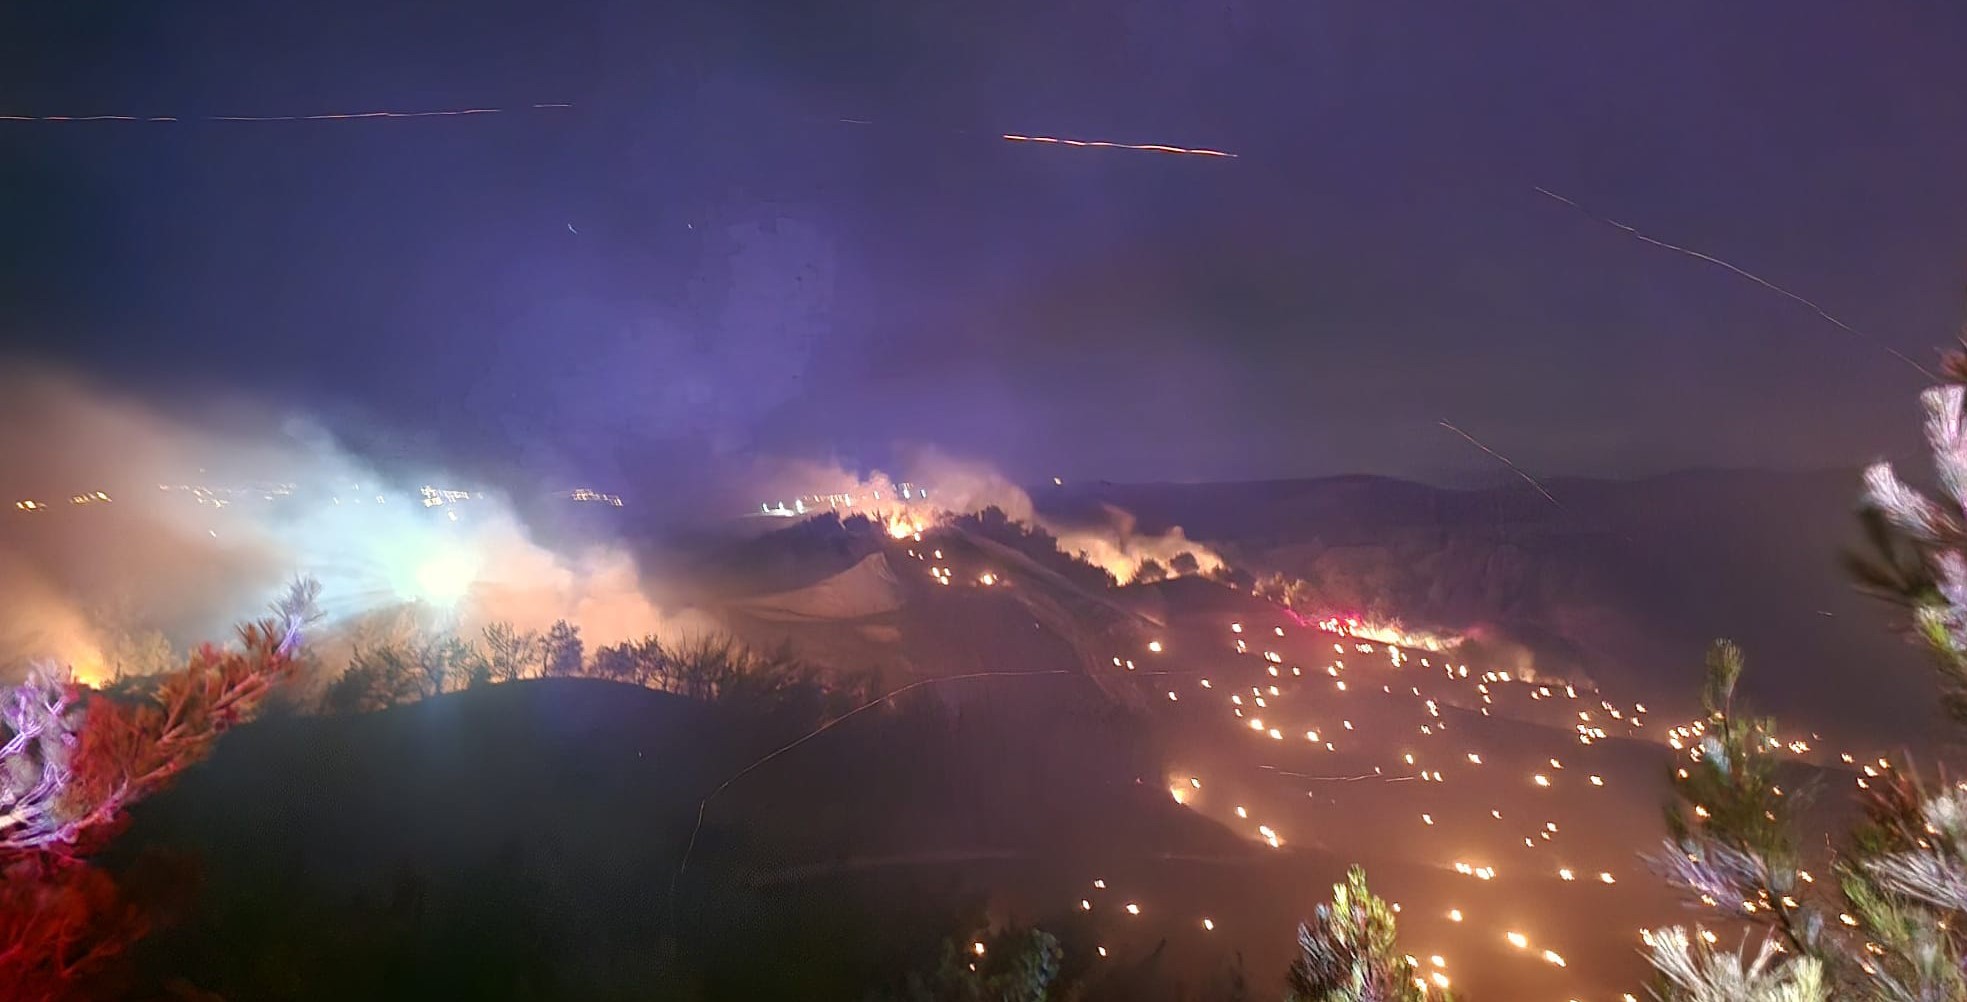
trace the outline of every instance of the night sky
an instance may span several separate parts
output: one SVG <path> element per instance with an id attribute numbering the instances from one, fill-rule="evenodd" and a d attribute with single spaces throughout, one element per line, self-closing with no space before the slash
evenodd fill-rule
<path id="1" fill-rule="evenodd" d="M 1587 3 L 1061 2 L 562 3 L 115 4 L 77 0 L 0 10 L 0 114 L 264 115 L 488 107 L 517 110 L 479 117 L 319 123 L 0 123 L 0 322 L 9 358 L 48 360 L 151 396 L 243 393 L 321 413 L 362 448 L 483 468 L 644 483 L 763 453 L 885 463 L 910 442 L 986 459 L 1023 479 L 1194 480 L 1374 472 L 1435 478 L 1490 462 L 1435 423 L 1448 418 L 1539 474 L 1634 475 L 1686 467 L 1850 465 L 1904 445 L 1916 427 L 1918 375 L 1883 350 L 1724 270 L 1643 244 L 1534 191 L 1536 186 L 1769 277 L 1923 362 L 1958 329 L 1967 276 L 1967 8 L 1944 2 Z M 1005 143 L 1001 131 L 1236 151 L 1238 160 Z"/>

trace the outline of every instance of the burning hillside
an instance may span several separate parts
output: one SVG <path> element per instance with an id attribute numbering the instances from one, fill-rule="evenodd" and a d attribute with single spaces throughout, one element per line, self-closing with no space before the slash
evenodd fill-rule
<path id="1" fill-rule="evenodd" d="M 1011 521 L 1048 532 L 1056 538 L 1060 549 L 1106 571 L 1117 583 L 1128 584 L 1146 572 L 1155 579 L 1186 574 L 1217 574 L 1227 569 L 1222 557 L 1205 544 L 1189 539 L 1179 525 L 1156 533 L 1143 532 L 1130 512 L 1116 506 L 1105 506 L 1091 518 L 1069 519 L 1041 514 L 1030 494 L 984 464 L 961 461 L 932 450 L 922 450 L 911 463 L 912 479 L 899 479 L 878 471 L 865 475 L 807 464 L 792 464 L 769 479 L 833 485 L 825 490 L 760 504 L 760 515 L 782 517 L 859 514 L 879 522 L 896 540 L 916 536 L 929 527 L 961 515 L 977 515 L 993 509 Z"/>

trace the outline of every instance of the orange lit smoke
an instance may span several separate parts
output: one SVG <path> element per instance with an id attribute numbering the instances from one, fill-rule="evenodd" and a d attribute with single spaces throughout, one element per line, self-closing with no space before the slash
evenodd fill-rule
<path id="1" fill-rule="evenodd" d="M 768 494 L 777 487 L 777 497 L 799 496 L 809 499 L 806 511 L 834 511 L 842 516 L 858 514 L 882 523 L 891 537 L 899 539 L 919 534 L 942 519 L 977 513 L 994 506 L 1014 522 L 1043 529 L 1058 540 L 1059 548 L 1109 572 L 1121 585 L 1133 582 L 1144 562 L 1152 560 L 1166 568 L 1181 554 L 1191 554 L 1201 573 L 1215 573 L 1226 566 L 1220 555 L 1205 545 L 1187 538 L 1179 526 L 1162 533 L 1142 533 L 1130 512 L 1104 505 L 1104 525 L 1065 524 L 1039 515 L 1028 493 L 986 464 L 958 459 L 926 448 L 909 457 L 907 480 L 877 471 L 861 476 L 836 466 L 797 461 L 778 464 L 758 477 Z M 815 488 L 854 499 L 849 503 L 813 502 Z M 905 498 L 899 485 L 905 481 L 927 489 L 926 497 L 912 492 Z"/>
<path id="2" fill-rule="evenodd" d="M 416 479 L 406 488 L 342 449 L 312 423 L 239 401 L 203 402 L 196 418 L 27 364 L 11 364 L 0 372 L 0 462 L 33 498 L 67 498 L 46 511 L 6 505 L 0 541 L 0 680 L 38 660 L 67 662 L 84 682 L 102 681 L 121 643 L 159 632 L 179 649 L 208 640 L 224 640 L 240 616 L 252 616 L 296 574 L 320 579 L 331 626 L 388 607 L 423 604 L 444 615 L 443 627 L 471 631 L 491 620 L 511 620 L 520 630 L 544 628 L 561 617 L 580 625 L 589 644 L 611 643 L 676 626 L 647 596 L 638 562 L 625 547 L 609 544 L 571 553 L 541 544 L 502 498 L 476 490 L 461 522 L 440 518 L 414 501 Z M 394 503 L 331 504 L 326 497 L 252 497 L 204 506 L 170 485 L 289 481 L 304 485 L 361 484 Z M 440 610 L 421 593 L 437 590 L 453 596 Z M 436 582 L 435 570 L 462 580 Z M 435 483 L 452 483 L 433 469 Z"/>

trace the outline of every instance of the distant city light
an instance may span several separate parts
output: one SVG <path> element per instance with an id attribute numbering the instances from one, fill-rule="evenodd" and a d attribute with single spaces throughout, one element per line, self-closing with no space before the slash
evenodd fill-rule
<path id="1" fill-rule="evenodd" d="M 623 507 L 623 499 L 617 495 L 600 492 L 585 488 L 577 488 L 560 495 L 574 502 L 589 503 L 597 503 L 617 507 Z"/>

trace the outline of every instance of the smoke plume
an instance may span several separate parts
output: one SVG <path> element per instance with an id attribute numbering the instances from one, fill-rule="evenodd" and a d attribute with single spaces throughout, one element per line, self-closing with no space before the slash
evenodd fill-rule
<path id="1" fill-rule="evenodd" d="M 563 617 L 579 624 L 592 643 L 655 632 L 664 621 L 646 594 L 634 556 L 615 545 L 563 552 L 539 544 L 499 491 L 456 481 L 433 469 L 415 476 L 387 475 L 343 449 L 315 422 L 242 401 L 164 407 L 132 399 L 65 375 L 10 365 L 0 380 L 0 570 L 0 670 L 45 657 L 72 663 L 84 679 L 99 679 L 122 666 L 111 663 L 129 635 L 158 631 L 180 645 L 224 636 L 229 624 L 256 611 L 287 580 L 302 574 L 320 579 L 329 620 L 350 622 L 366 613 L 407 604 L 444 626 L 467 630 L 500 618 L 534 629 Z M 427 502 L 423 487 L 454 492 Z"/>
<path id="2" fill-rule="evenodd" d="M 753 481 L 761 485 L 760 515 L 804 498 L 808 507 L 823 511 L 833 509 L 827 495 L 851 495 L 853 504 L 837 509 L 883 520 L 897 533 L 943 517 L 975 513 L 994 506 L 1012 520 L 1043 529 L 1059 540 L 1059 548 L 1109 572 L 1121 585 L 1133 581 L 1149 561 L 1167 570 L 1185 553 L 1197 563 L 1192 573 L 1210 573 L 1223 569 L 1225 561 L 1213 550 L 1186 537 L 1179 525 L 1159 534 L 1141 532 L 1133 515 L 1112 505 L 1104 506 L 1105 519 L 1092 524 L 1067 523 L 1040 514 L 1029 493 L 986 464 L 955 458 L 933 448 L 916 449 L 905 461 L 906 476 L 874 471 L 862 474 L 835 465 L 798 461 L 762 464 Z"/>

